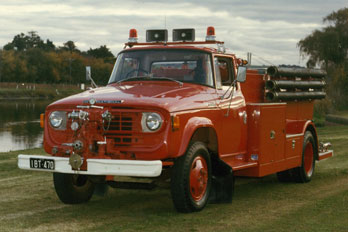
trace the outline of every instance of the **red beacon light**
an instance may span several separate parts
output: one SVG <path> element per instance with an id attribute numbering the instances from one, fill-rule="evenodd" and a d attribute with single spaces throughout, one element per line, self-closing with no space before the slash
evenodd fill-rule
<path id="1" fill-rule="evenodd" d="M 137 43 L 138 40 L 137 31 L 136 29 L 130 29 L 129 33 L 129 37 L 128 42 L 131 43 Z"/>
<path id="2" fill-rule="evenodd" d="M 209 26 L 207 29 L 206 41 L 215 41 L 216 39 L 215 32 L 215 28 L 213 26 Z"/>

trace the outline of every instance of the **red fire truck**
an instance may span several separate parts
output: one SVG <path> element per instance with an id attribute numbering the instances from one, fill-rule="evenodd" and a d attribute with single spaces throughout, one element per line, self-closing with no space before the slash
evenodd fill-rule
<path id="1" fill-rule="evenodd" d="M 50 104 L 40 119 L 44 128 L 44 149 L 50 155 L 18 155 L 18 166 L 22 169 L 53 172 L 53 180 L 57 195 L 62 202 L 72 204 L 87 202 L 91 197 L 96 186 L 104 183 L 117 188 L 119 180 L 125 177 L 160 179 L 170 177 L 171 193 L 175 208 L 182 213 L 202 210 L 208 201 L 231 202 L 235 176 L 260 177 L 276 173 L 280 181 L 309 182 L 313 175 L 316 161 L 331 157 L 333 152 L 328 149 L 329 144 L 319 144 L 315 126 L 312 121 L 314 100 L 324 98 L 325 73 L 319 70 L 274 67 L 264 68 L 247 68 L 247 62 L 226 51 L 223 42 L 215 40 L 215 28 L 208 27 L 206 41 L 195 41 L 195 29 L 173 29 L 173 42 L 168 42 L 168 30 L 147 30 L 145 43 L 139 43 L 136 29 L 130 29 L 129 42 L 125 44 L 124 50 L 119 53 L 107 86 L 90 89 L 82 93 L 68 97 Z"/>

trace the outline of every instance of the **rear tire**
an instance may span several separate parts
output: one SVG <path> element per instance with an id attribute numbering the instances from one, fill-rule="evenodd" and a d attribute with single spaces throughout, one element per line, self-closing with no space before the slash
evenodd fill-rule
<path id="1" fill-rule="evenodd" d="M 86 175 L 65 174 L 61 173 L 53 173 L 53 177 L 54 185 L 56 192 L 59 198 L 63 203 L 68 204 L 76 204 L 83 203 L 89 201 L 93 194 L 95 186 L 89 179 Z"/>
<path id="2" fill-rule="evenodd" d="M 314 173 L 315 167 L 315 161 L 317 153 L 317 149 L 316 149 L 314 137 L 310 131 L 306 131 L 304 135 L 303 146 L 302 157 L 302 161 L 301 166 L 293 169 L 292 172 L 293 177 L 296 182 L 301 183 L 305 183 L 310 181 L 311 180 Z"/>
<path id="3" fill-rule="evenodd" d="M 171 193 L 174 205 L 177 211 L 187 213 L 202 210 L 207 204 L 211 188 L 211 178 L 212 174 L 211 169 L 211 159 L 208 150 L 202 142 L 195 142 L 190 144 L 186 154 L 176 160 L 172 171 L 171 184 Z"/>

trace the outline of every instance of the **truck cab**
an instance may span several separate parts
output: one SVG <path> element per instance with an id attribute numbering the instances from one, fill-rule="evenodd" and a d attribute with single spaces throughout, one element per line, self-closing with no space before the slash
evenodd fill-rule
<path id="1" fill-rule="evenodd" d="M 19 155 L 18 166 L 22 169 L 53 172 L 54 185 L 58 196 L 62 202 L 70 204 L 86 202 L 91 198 L 96 185 L 101 183 L 113 186 L 122 176 L 141 178 L 145 177 L 154 179 L 170 176 L 171 194 L 175 208 L 181 212 L 190 212 L 202 210 L 209 200 L 219 202 L 231 202 L 235 176 L 260 177 L 276 173 L 281 181 L 291 178 L 299 182 L 309 182 L 314 172 L 315 161 L 332 156 L 332 151 L 319 149 L 318 139 L 312 119 L 314 99 L 321 95 L 317 92 L 300 101 L 296 98 L 289 102 L 277 91 L 267 91 L 265 86 L 270 77 L 265 70 L 246 69 L 246 61 L 226 52 L 223 43 L 215 40 L 215 29 L 208 26 L 206 41 L 195 41 L 193 29 L 173 29 L 173 42 L 168 42 L 166 30 L 147 30 L 147 43 L 138 43 L 136 30 L 131 28 L 129 41 L 118 55 L 107 86 L 93 89 L 56 101 L 48 106 L 42 119 L 44 127 L 44 146 L 47 156 Z M 275 101 L 268 101 L 265 96 L 274 92 Z M 286 75 L 272 81 L 279 85 L 278 79 L 288 81 Z M 308 91 L 313 87 L 310 83 Z M 293 94 L 293 87 L 289 93 Z"/>

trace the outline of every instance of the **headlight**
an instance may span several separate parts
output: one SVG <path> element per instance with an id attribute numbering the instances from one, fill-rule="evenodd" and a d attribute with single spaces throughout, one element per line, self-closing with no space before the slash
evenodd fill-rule
<path id="1" fill-rule="evenodd" d="M 149 112 L 147 113 L 143 113 L 142 118 L 142 130 L 145 132 L 153 132 L 159 130 L 161 126 L 163 121 L 161 117 L 158 113 Z"/>
<path id="2" fill-rule="evenodd" d="M 52 127 L 56 129 L 62 129 L 60 130 L 66 129 L 66 112 L 64 111 L 54 111 L 50 114 L 49 119 L 49 121 Z"/>

